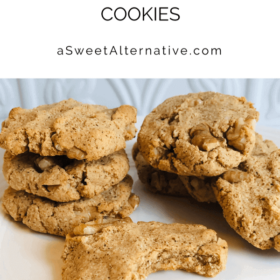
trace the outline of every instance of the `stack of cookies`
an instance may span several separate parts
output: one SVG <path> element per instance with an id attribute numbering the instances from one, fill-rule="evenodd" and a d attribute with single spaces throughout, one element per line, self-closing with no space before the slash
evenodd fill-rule
<path id="1" fill-rule="evenodd" d="M 84 104 L 71 99 L 50 105 L 44 105 L 30 110 L 19 108 L 12 109 L 7 119 L 3 122 L 0 137 L 0 147 L 6 149 L 4 157 L 3 174 L 10 187 L 4 193 L 2 205 L 6 213 L 10 215 L 15 221 L 20 221 L 35 231 L 57 235 L 64 236 L 82 223 L 98 224 L 129 216 L 135 210 L 139 203 L 139 198 L 131 192 L 133 180 L 128 174 L 129 168 L 129 162 L 124 149 L 126 145 L 125 141 L 133 138 L 136 133 L 136 110 L 133 106 L 124 105 L 114 109 L 109 109 L 104 106 Z"/>
<path id="2" fill-rule="evenodd" d="M 280 151 L 272 141 L 267 140 L 263 141 L 262 136 L 255 132 L 255 125 L 259 118 L 259 114 L 250 102 L 243 97 L 239 98 L 212 92 L 202 92 L 204 93 L 191 94 L 169 98 L 152 111 L 145 119 L 138 136 L 137 142 L 133 148 L 133 155 L 140 179 L 151 191 L 169 195 L 190 196 L 199 202 L 218 202 L 223 209 L 224 217 L 232 228 L 245 239 L 256 247 L 262 249 L 274 248 L 280 252 Z"/>

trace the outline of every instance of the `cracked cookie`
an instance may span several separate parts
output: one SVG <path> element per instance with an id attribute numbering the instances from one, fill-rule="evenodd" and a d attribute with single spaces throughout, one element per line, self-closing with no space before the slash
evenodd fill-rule
<path id="1" fill-rule="evenodd" d="M 254 246 L 263 250 L 273 248 L 280 252 L 280 150 L 275 150 L 276 146 L 271 144 L 271 141 L 264 141 L 267 148 L 268 153 L 264 152 L 265 148 L 259 153 L 255 153 L 244 162 L 239 165 L 238 169 L 233 169 L 226 172 L 217 180 L 216 184 L 213 188 L 218 201 L 222 208 L 224 216 L 231 227 L 246 240 Z"/>
<path id="2" fill-rule="evenodd" d="M 227 242 L 218 237 L 216 232 L 201 225 L 181 224 L 176 223 L 172 224 L 166 224 L 158 222 L 142 222 L 134 223 L 129 219 L 122 220 L 100 225 L 85 225 L 84 228 L 76 228 L 73 233 L 67 235 L 63 256 L 64 265 L 62 271 L 62 280 L 77 279 L 96 279 L 100 280 L 111 279 L 121 279 L 125 280 L 136 279 L 144 279 L 151 273 L 162 270 L 174 270 L 179 269 L 205 276 L 213 277 L 226 268 L 228 246 Z"/>
<path id="3" fill-rule="evenodd" d="M 127 105 L 123 105 L 118 108 L 110 109 L 104 106 L 84 104 L 71 99 L 50 105 L 45 105 L 32 109 L 23 109 L 19 107 L 11 110 L 8 117 L 2 124 L 2 130 L 0 134 L 0 147 L 7 150 L 13 155 L 21 154 L 27 151 L 45 156 L 67 155 L 67 157 L 80 160 L 85 159 L 90 161 L 97 160 L 114 152 L 126 148 L 125 141 L 131 139 L 135 136 L 136 130 L 135 126 L 137 113 L 134 107 Z"/>
<path id="4" fill-rule="evenodd" d="M 131 214 L 136 209 L 139 204 L 139 197 L 132 193 L 131 191 L 133 180 L 128 174 L 124 180 L 110 189 L 90 199 L 81 199 L 77 201 L 64 203 L 60 203 L 49 200 L 45 198 L 40 198 L 32 194 L 29 194 L 23 191 L 16 191 L 9 187 L 5 192 L 3 196 L 3 201 L 2 205 L 5 212 L 11 216 L 16 221 L 20 221 L 34 231 L 56 235 L 64 236 L 73 230 L 77 225 L 91 221 L 97 223 L 102 223 L 106 217 L 125 217 Z"/>
<path id="5" fill-rule="evenodd" d="M 211 186 L 213 178 L 204 177 L 200 178 L 191 176 L 180 176 L 176 174 L 160 170 L 153 167 L 145 160 L 138 148 L 138 144 L 136 142 L 133 147 L 132 153 L 135 163 L 140 181 L 148 188 L 151 192 L 164 194 L 184 197 L 188 197 L 190 196 L 199 202 L 217 202 Z"/>
<path id="6" fill-rule="evenodd" d="M 237 97 L 211 92 L 200 93 L 177 96 L 168 99 L 157 107 L 145 118 L 138 136 L 138 141 L 139 149 L 146 160 L 149 164 L 158 169 L 186 176 L 217 176 L 230 169 L 236 167 L 249 156 L 253 149 L 255 144 L 255 135 L 254 130 L 255 124 L 259 117 L 259 113 L 255 109 L 251 103 L 247 101 L 245 97 L 237 98 Z"/>
<path id="7" fill-rule="evenodd" d="M 3 174 L 10 187 L 16 190 L 24 190 L 27 192 L 59 202 L 66 202 L 80 199 L 82 197 L 91 198 L 105 191 L 121 181 L 125 177 L 129 170 L 129 162 L 126 154 L 124 150 L 120 150 L 98 160 L 91 161 L 70 159 L 65 156 L 43 157 L 37 154 L 26 152 L 17 156 L 13 156 L 7 151 L 4 156 Z"/>

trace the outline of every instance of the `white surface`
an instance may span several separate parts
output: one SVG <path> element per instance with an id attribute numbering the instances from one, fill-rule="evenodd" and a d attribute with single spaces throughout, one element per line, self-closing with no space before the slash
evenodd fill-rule
<path id="1" fill-rule="evenodd" d="M 279 64 L 280 58 L 279 45 L 280 1 L 244 0 L 227 1 L 221 0 L 201 0 L 197 1 L 185 0 L 144 0 L 140 1 L 122 0 L 113 0 L 99 1 L 85 0 L 77 2 L 77 0 L 50 0 L 46 1 L 30 0 L 0 1 L 1 16 L 0 21 L 1 40 L 0 49 L 0 77 L 7 77 L 42 78 L 49 77 L 88 78 L 149 77 L 158 78 L 211 77 L 266 78 L 279 77 Z M 69 45 L 78 48 L 98 48 L 109 47 L 113 45 L 140 48 L 151 48 L 164 46 L 174 48 L 222 48 L 222 56 L 197 56 L 193 55 L 179 56 L 156 55 L 146 56 L 128 56 L 124 55 L 104 56 L 57 56 L 57 48 Z M 113 8 L 120 7 L 130 8 L 135 6 L 139 8 L 162 7 L 179 7 L 181 17 L 179 21 L 128 21 L 103 21 L 100 15 L 102 9 L 109 6 Z"/>
<path id="2" fill-rule="evenodd" d="M 44 104 L 48 104 L 72 97 L 82 102 L 105 105 L 110 108 L 114 108 L 123 104 L 127 104 L 135 106 L 138 110 L 138 115 L 141 116 L 147 115 L 155 107 L 169 97 L 193 92 L 206 91 L 214 91 L 237 96 L 245 96 L 249 101 L 253 102 L 255 107 L 260 113 L 260 118 L 259 125 L 272 126 L 280 128 L 280 79 L 73 79 L 20 79 L 16 80 L 12 79 L 0 79 L 0 122 L 5 119 L 12 108 L 18 106 L 29 109 Z"/>
<path id="3" fill-rule="evenodd" d="M 135 139 L 127 143 L 127 150 L 130 160 L 131 168 L 129 174 L 131 174 L 134 180 L 133 191 L 140 196 L 141 202 L 138 208 L 130 217 L 135 221 L 158 221 L 170 223 L 174 222 L 202 224 L 217 231 L 219 236 L 226 240 L 229 246 L 229 250 L 228 261 L 226 270 L 219 274 L 215 279 L 219 280 L 246 279 L 261 279 L 280 280 L 280 254 L 273 250 L 262 251 L 254 247 L 244 240 L 230 228 L 220 212 L 216 210 L 210 211 L 202 208 L 197 204 L 192 205 L 185 199 L 152 194 L 146 190 L 138 179 L 136 169 L 133 161 L 131 157 L 131 149 Z M 64 238 L 34 232 L 20 223 L 15 223 L 7 214 L 6 216 L 1 208 L 0 213 L 0 280 L 56 280 L 61 279 L 61 269 L 62 263 L 61 256 L 64 244 Z M 167 280 L 174 279 L 178 280 L 189 279 L 203 279 L 203 277 L 193 274 L 180 271 L 165 271 L 152 274 L 146 279 L 153 280 Z M 280 148 L 280 131 L 274 129 L 262 127 L 258 127 L 257 131 L 263 134 L 265 139 L 272 139 Z M 7 185 L 2 174 L 0 172 L 0 198 Z M 0 149 L 0 167 L 2 170 L 2 159 L 4 151 Z M 138 128 L 142 119 L 139 117 Z"/>

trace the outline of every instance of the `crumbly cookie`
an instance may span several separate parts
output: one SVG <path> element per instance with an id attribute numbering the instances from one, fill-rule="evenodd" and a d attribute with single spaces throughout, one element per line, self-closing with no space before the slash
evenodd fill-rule
<path id="1" fill-rule="evenodd" d="M 263 140 L 263 136 L 256 132 L 255 134 L 256 138 L 256 142 L 253 150 L 251 155 L 256 156 L 264 154 L 269 154 L 278 149 L 278 148 L 273 141 L 269 140 Z"/>
<path id="2" fill-rule="evenodd" d="M 109 216 L 110 217 L 125 217 L 131 214 L 137 207 L 139 203 L 139 199 L 136 195 L 131 193 L 132 184 L 133 182 L 132 178 L 128 175 L 124 180 L 110 189 L 90 199 L 81 199 L 77 201 L 65 203 L 59 203 L 27 193 L 23 191 L 16 191 L 10 187 L 4 193 L 2 206 L 6 213 L 10 215 L 16 221 L 20 221 L 34 231 L 56 235 L 64 236 L 73 230 L 73 228 L 82 223 L 93 221 L 99 223 L 103 221 L 103 217 Z"/>
<path id="3" fill-rule="evenodd" d="M 32 193 L 38 196 L 45 197 L 58 202 L 66 202 L 80 199 L 82 197 L 91 198 L 108 189 L 119 182 L 125 177 L 129 170 L 129 162 L 125 150 L 121 150 L 97 160 L 90 161 L 70 159 L 65 156 L 45 157 L 33 153 L 27 152 L 13 157 L 8 151 L 4 156 L 3 172 L 4 176 L 10 187 L 16 190 L 24 190 L 29 193 Z"/>
<path id="4" fill-rule="evenodd" d="M 212 188 L 214 183 L 218 179 L 215 177 L 204 177 L 198 178 L 200 177 L 186 176 L 179 176 L 185 187 L 193 198 L 199 202 L 217 202 L 216 198 Z M 251 155 L 259 155 L 264 153 L 266 154 L 270 153 L 275 150 L 279 148 L 270 140 L 263 140 L 263 138 L 259 133 L 255 133 L 256 140 L 254 148 Z"/>
<path id="5" fill-rule="evenodd" d="M 77 236 L 73 234 L 67 235 L 63 256 L 64 265 L 62 271 L 62 280 L 77 279 L 96 279 L 100 280 L 115 279 L 121 279 L 125 280 L 136 279 L 144 279 L 151 273 L 161 270 L 174 270 L 179 269 L 205 276 L 213 277 L 226 268 L 227 254 L 228 249 L 227 242 L 218 237 L 216 232 L 201 225 L 175 224 L 167 224 L 156 222 L 142 222 L 134 223 L 130 220 L 114 221 L 108 224 L 88 226 L 84 228 L 81 235 L 79 227 L 77 231 Z"/>
<path id="6" fill-rule="evenodd" d="M 148 190 L 154 193 L 157 193 L 182 197 L 190 197 L 187 190 L 182 182 L 176 174 L 163 171 L 157 169 L 148 164 L 139 151 L 137 147 L 137 143 L 135 143 L 132 150 L 132 155 L 135 162 L 136 167 L 139 179 L 145 186 Z"/>
<path id="7" fill-rule="evenodd" d="M 256 247 L 263 250 L 273 248 L 280 252 L 280 150 L 276 150 L 271 153 L 260 153 L 259 155 L 251 156 L 237 168 L 226 172 L 217 180 L 216 184 L 213 188 L 218 201 L 223 210 L 224 216 L 231 227 L 245 239 Z"/>
<path id="8" fill-rule="evenodd" d="M 211 183 L 213 179 L 205 177 L 200 178 L 191 176 L 180 176 L 176 174 L 160 170 L 153 167 L 145 160 L 138 148 L 138 144 L 136 142 L 133 147 L 132 152 L 133 158 L 135 162 L 138 174 L 140 180 L 151 192 L 164 194 L 184 197 L 188 197 L 191 195 L 196 201 L 201 202 L 216 202 L 216 198 L 213 192 L 212 188 Z"/>
<path id="9" fill-rule="evenodd" d="M 151 112 L 145 119 L 138 136 L 139 149 L 146 160 L 149 164 L 158 169 L 186 176 L 217 176 L 230 169 L 236 167 L 249 156 L 253 149 L 255 144 L 255 139 L 254 126 L 259 117 L 259 113 L 255 109 L 251 103 L 246 101 L 245 97 L 239 98 L 218 93 L 208 92 L 190 94 L 169 98 Z"/>
<path id="10" fill-rule="evenodd" d="M 44 105 L 30 110 L 19 108 L 12 109 L 8 117 L 2 124 L 2 130 L 0 136 L 0 147 L 5 149 L 13 155 L 21 154 L 27 151 L 45 156 L 67 155 L 67 157 L 77 159 L 97 160 L 114 152 L 126 148 L 125 140 L 130 140 L 135 136 L 136 130 L 134 123 L 136 123 L 136 109 L 128 105 L 123 105 L 118 108 L 110 109 L 104 106 L 84 104 L 71 99 L 50 105 Z"/>

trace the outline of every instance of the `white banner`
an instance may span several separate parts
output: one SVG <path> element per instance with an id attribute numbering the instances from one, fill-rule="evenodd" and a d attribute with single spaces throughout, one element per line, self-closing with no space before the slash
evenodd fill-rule
<path id="1" fill-rule="evenodd" d="M 144 0 L 140 1 L 122 0 L 100 1 L 86 0 L 80 1 L 66 0 L 32 1 L 34 0 L 16 1 L 0 1 L 0 28 L 1 32 L 0 57 L 0 77 L 4 77 L 85 78 L 117 78 L 121 77 L 132 78 L 248 78 L 279 78 L 280 47 L 279 32 L 280 20 L 279 13 L 280 1 L 257 1 L 245 0 L 228 1 L 220 0 L 174 1 L 158 0 L 150 1 Z"/>

